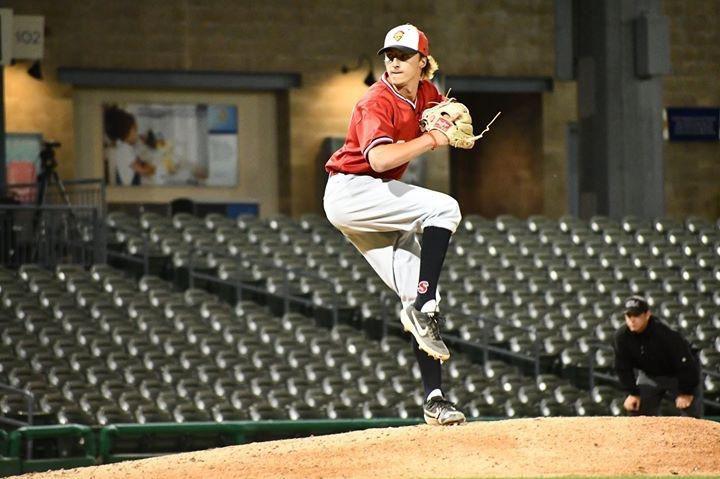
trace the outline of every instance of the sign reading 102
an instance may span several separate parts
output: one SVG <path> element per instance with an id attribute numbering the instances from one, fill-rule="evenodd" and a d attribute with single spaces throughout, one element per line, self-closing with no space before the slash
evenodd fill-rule
<path id="1" fill-rule="evenodd" d="M 12 50 L 12 56 L 17 59 L 40 59 L 43 57 L 45 28 L 44 27 L 44 17 L 35 15 L 18 15 L 13 18 L 15 41 Z"/>
<path id="2" fill-rule="evenodd" d="M 36 45 L 40 44 L 42 37 L 42 32 L 38 30 L 23 30 L 15 32 L 16 36 L 16 42 L 21 44 L 28 45 Z"/>

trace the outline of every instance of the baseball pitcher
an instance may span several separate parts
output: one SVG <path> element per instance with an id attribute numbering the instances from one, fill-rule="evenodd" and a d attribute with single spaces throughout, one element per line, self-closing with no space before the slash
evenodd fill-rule
<path id="1" fill-rule="evenodd" d="M 430 55 L 428 37 L 413 25 L 406 24 L 390 29 L 378 54 L 383 55 L 386 71 L 354 107 L 344 145 L 332 155 L 325 167 L 329 175 L 324 198 L 324 208 L 329 221 L 352 242 L 387 285 L 397 293 L 403 305 L 400 319 L 405 329 L 412 334 L 412 345 L 421 370 L 425 393 L 424 416 L 428 424 L 445 425 L 463 423 L 466 416 L 443 396 L 441 385 L 441 363 L 451 356 L 439 333 L 442 319 L 439 309 L 438 281 L 450 239 L 462 218 L 457 201 L 448 195 L 399 181 L 410 161 L 431 150 L 448 145 L 460 148 L 472 148 L 477 137 L 473 136 L 471 118 L 467 108 L 460 103 L 444 98 L 430 81 L 438 65 Z"/>

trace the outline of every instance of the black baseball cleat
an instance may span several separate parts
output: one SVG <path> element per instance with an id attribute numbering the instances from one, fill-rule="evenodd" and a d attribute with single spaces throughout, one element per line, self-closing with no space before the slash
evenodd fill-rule
<path id="1" fill-rule="evenodd" d="M 456 408 L 454 404 L 440 396 L 436 396 L 426 401 L 423 406 L 424 418 L 426 423 L 430 425 L 453 425 L 465 423 L 466 419 L 464 414 Z"/>
<path id="2" fill-rule="evenodd" d="M 427 353 L 431 357 L 441 361 L 445 361 L 449 359 L 450 355 L 449 350 L 442 340 L 439 327 L 440 323 L 443 319 L 439 312 L 426 313 L 419 311 L 411 304 L 402 311 L 400 316 L 404 329 L 412 334 L 415 338 L 421 350 Z"/>

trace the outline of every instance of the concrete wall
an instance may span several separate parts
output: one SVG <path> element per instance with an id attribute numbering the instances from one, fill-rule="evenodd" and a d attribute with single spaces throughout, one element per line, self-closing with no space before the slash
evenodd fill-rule
<path id="1" fill-rule="evenodd" d="M 339 66 L 354 63 L 361 54 L 371 54 L 377 75 L 383 66 L 374 53 L 388 28 L 408 21 L 423 28 L 430 38 L 432 51 L 445 75 L 518 76 L 551 77 L 554 70 L 554 9 L 552 0 L 486 0 L 482 1 L 376 0 L 311 0 L 300 2 L 269 0 L 262 2 L 218 0 L 129 1 L 111 0 L 6 0 L 5 4 L 19 14 L 44 14 L 47 27 L 46 56 L 43 65 L 47 80 L 40 83 L 23 73 L 28 65 L 6 68 L 7 131 L 38 131 L 62 141 L 60 174 L 67 178 L 74 175 L 73 89 L 54 81 L 56 67 L 188 70 L 221 70 L 251 72 L 299 72 L 302 76 L 302 87 L 290 92 L 290 192 L 286 202 L 294 215 L 314 210 L 316 155 L 324 136 L 344 136 L 353 104 L 364 93 L 364 69 L 342 76 Z M 718 104 L 719 91 L 708 78 L 717 79 L 718 57 L 717 25 L 720 20 L 718 2 L 667 0 L 667 13 L 673 15 L 673 62 L 675 75 L 665 81 L 667 104 Z M 677 215 L 696 213 L 711 216 L 720 214 L 712 174 L 700 173 L 718 161 L 717 145 L 667 145 L 667 185 L 668 212 Z M 575 117 L 575 83 L 556 83 L 554 91 L 543 95 L 543 180 L 545 213 L 554 216 L 566 213 L 564 124 Z M 442 160 L 433 165 L 433 185 L 442 185 L 447 173 Z M 692 162 L 697 173 L 691 176 L 682 166 Z"/>
<path id="2" fill-rule="evenodd" d="M 6 132 L 41 132 L 45 139 L 51 139 L 61 142 L 61 146 L 56 153 L 58 164 L 57 170 L 60 176 L 67 179 L 75 176 L 74 130 L 73 115 L 72 88 L 61 85 L 54 81 L 38 81 L 29 76 L 26 72 L 29 65 L 25 64 L 4 67 Z"/>

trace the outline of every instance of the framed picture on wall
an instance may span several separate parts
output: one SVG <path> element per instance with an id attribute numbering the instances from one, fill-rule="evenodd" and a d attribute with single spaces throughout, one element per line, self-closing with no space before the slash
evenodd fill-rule
<path id="1" fill-rule="evenodd" d="M 107 184 L 114 186 L 180 186 L 231 187 L 237 185 L 238 139 L 238 118 L 236 106 L 212 104 L 140 103 L 115 104 L 104 103 L 103 108 L 103 153 Z"/>

